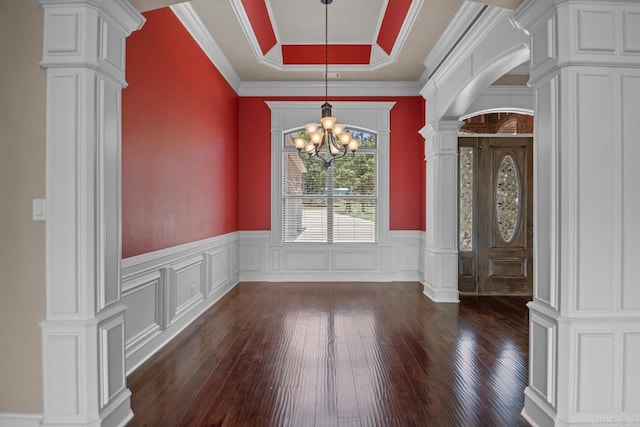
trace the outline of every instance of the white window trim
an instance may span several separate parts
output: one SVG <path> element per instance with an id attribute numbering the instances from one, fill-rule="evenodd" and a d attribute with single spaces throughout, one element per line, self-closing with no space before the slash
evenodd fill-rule
<path id="1" fill-rule="evenodd" d="M 378 160 L 378 243 L 300 243 L 300 245 L 337 246 L 341 245 L 375 247 L 389 245 L 389 153 L 390 111 L 395 102 L 330 101 L 333 107 L 333 111 L 340 123 L 345 123 L 354 127 L 368 129 L 377 132 Z M 271 111 L 271 246 L 284 246 L 282 234 L 282 159 L 284 135 L 309 122 L 319 122 L 322 101 L 265 101 Z"/>

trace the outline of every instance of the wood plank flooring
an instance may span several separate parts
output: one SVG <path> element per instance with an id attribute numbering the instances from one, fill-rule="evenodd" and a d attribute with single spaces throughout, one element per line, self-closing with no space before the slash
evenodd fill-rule
<path id="1" fill-rule="evenodd" d="M 435 304 L 423 295 L 420 283 L 389 283 L 241 283 L 159 352 L 129 376 L 134 417 L 129 426 L 481 426 L 526 426 L 520 415 L 528 372 L 528 312 L 525 305 L 529 297 L 462 297 L 461 304 Z"/>

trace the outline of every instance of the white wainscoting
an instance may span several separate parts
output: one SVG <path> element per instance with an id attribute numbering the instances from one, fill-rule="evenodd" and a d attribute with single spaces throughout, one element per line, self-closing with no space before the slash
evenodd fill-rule
<path id="1" fill-rule="evenodd" d="M 124 326 L 125 364 L 127 374 L 132 371 L 182 330 L 238 283 L 239 275 L 239 252 L 238 233 L 234 232 L 220 236 L 140 255 L 122 260 L 121 301 L 127 307 Z"/>
<path id="2" fill-rule="evenodd" d="M 240 280 L 247 281 L 420 281 L 422 276 L 422 266 L 424 239 L 424 231 L 389 231 L 389 244 L 272 244 L 270 231 L 240 231 L 239 235 L 240 265 Z"/>

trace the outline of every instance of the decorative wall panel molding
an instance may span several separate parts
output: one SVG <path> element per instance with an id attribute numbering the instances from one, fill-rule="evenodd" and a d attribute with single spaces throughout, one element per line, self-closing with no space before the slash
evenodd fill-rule
<path id="1" fill-rule="evenodd" d="M 164 288 L 162 284 L 160 271 L 155 271 L 132 279 L 123 284 L 122 295 L 123 303 L 130 307 L 138 308 L 133 310 L 127 310 L 125 316 L 125 324 L 126 358 L 160 333 L 162 329 L 166 328 L 164 308 Z"/>
<path id="2" fill-rule="evenodd" d="M 531 373 L 530 389 L 534 392 L 551 407 L 555 407 L 556 403 L 555 399 L 556 369 L 556 345 L 557 325 L 553 319 L 539 313 L 532 313 L 530 317 L 530 352 L 539 356 L 532 360 L 529 369 Z"/>
<path id="3" fill-rule="evenodd" d="M 640 36 L 636 30 L 640 25 L 640 12 L 627 11 L 623 11 L 622 28 L 623 46 L 622 51 L 627 54 L 640 54 Z"/>
<path id="4" fill-rule="evenodd" d="M 124 312 L 117 312 L 114 316 L 98 324 L 99 335 L 100 403 L 101 409 L 104 409 L 108 404 L 116 399 L 119 394 L 130 393 L 126 387 L 125 371 L 124 366 L 125 343 L 124 334 Z"/>
<path id="5" fill-rule="evenodd" d="M 622 334 L 622 370 L 623 374 L 622 399 L 622 411 L 630 413 L 640 413 L 640 402 L 637 398 L 640 394 L 640 365 L 637 358 L 640 353 L 640 331 L 624 331 Z"/>
<path id="6" fill-rule="evenodd" d="M 577 390 L 573 404 L 576 414 L 610 413 L 614 410 L 614 343 L 615 337 L 613 331 L 584 331 L 576 333 Z"/>
<path id="7" fill-rule="evenodd" d="M 228 244 L 213 251 L 208 251 L 206 254 L 206 262 L 209 280 L 205 282 L 207 297 L 224 285 L 229 281 L 232 270 L 232 257 L 234 257 L 230 250 Z"/>
<path id="8" fill-rule="evenodd" d="M 420 231 L 389 231 L 389 245 L 357 244 L 291 244 L 279 245 L 271 243 L 271 233 L 267 231 L 241 231 L 239 240 L 240 244 L 240 281 L 417 281 L 421 280 L 421 243 L 424 233 Z"/>
<path id="9" fill-rule="evenodd" d="M 175 336 L 237 284 L 239 277 L 239 233 L 235 232 L 141 255 L 122 260 L 122 301 L 127 307 L 124 329 L 126 356 L 126 370 L 128 374 Z"/>
<path id="10" fill-rule="evenodd" d="M 189 258 L 178 263 L 172 264 L 163 269 L 164 273 L 165 294 L 169 297 L 167 300 L 167 316 L 171 325 L 198 303 L 204 299 L 205 276 L 206 272 L 204 261 L 205 253 L 200 256 Z"/>

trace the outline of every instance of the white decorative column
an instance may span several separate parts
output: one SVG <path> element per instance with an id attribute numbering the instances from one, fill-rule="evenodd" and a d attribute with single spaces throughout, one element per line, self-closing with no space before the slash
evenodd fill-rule
<path id="1" fill-rule="evenodd" d="M 438 302 L 458 302 L 458 244 L 457 240 L 458 182 L 458 130 L 462 123 L 457 120 L 441 120 L 426 125 L 420 132 L 425 139 L 426 171 L 426 240 L 424 276 L 423 280 L 424 292 L 431 299 Z"/>
<path id="2" fill-rule="evenodd" d="M 531 82 L 537 93 L 534 154 L 534 224 L 534 300 L 530 304 L 530 370 L 523 415 L 536 426 L 640 425 L 640 270 L 637 263 L 640 258 L 640 142 L 640 3 L 636 0 L 596 1 L 525 0 L 516 12 L 516 21 L 531 34 Z"/>
<path id="3" fill-rule="evenodd" d="M 42 322 L 44 377 L 44 425 L 116 426 L 125 424 L 131 416 L 130 393 L 126 386 L 124 362 L 124 306 L 120 304 L 120 194 L 121 90 L 126 84 L 124 79 L 125 37 L 143 24 L 144 18 L 125 0 L 37 0 L 44 11 L 44 48 L 42 65 L 47 73 L 46 194 L 46 272 L 47 304 L 46 319 Z"/>

